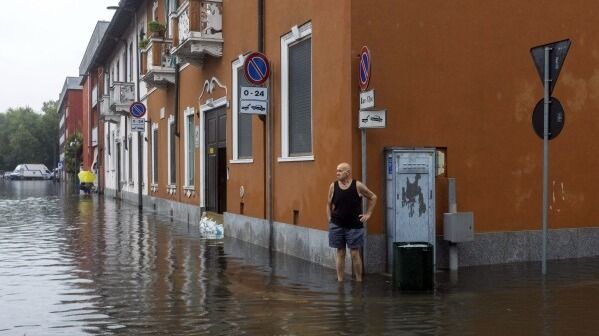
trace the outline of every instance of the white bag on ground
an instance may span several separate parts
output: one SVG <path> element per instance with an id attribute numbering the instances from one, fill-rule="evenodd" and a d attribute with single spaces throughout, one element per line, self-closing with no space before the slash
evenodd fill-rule
<path id="1" fill-rule="evenodd" d="M 222 239 L 224 236 L 224 228 L 222 224 L 219 224 L 213 220 L 205 216 L 203 216 L 200 221 L 199 225 L 200 233 L 203 237 L 210 239 Z"/>

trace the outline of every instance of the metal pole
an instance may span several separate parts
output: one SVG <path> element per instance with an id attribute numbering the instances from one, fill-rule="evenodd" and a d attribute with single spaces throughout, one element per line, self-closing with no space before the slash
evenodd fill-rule
<path id="1" fill-rule="evenodd" d="M 448 201 L 449 213 L 457 213 L 457 206 L 456 183 L 456 178 L 448 178 Z M 449 267 L 450 271 L 457 271 L 459 262 L 457 244 L 450 241 L 449 246 Z"/>
<path id="2" fill-rule="evenodd" d="M 138 202 L 139 210 L 142 211 L 143 207 L 142 189 L 143 179 L 143 157 L 142 153 L 143 147 L 143 139 L 142 132 L 138 132 L 138 140 L 137 138 L 138 146 Z M 140 59 L 138 35 L 137 9 L 135 8 L 133 9 L 134 19 L 134 23 L 135 27 L 134 30 L 135 34 L 136 54 L 136 101 L 139 102 L 140 100 L 140 85 L 139 81 L 140 67 Z"/>
<path id="3" fill-rule="evenodd" d="M 542 274 L 545 275 L 547 271 L 546 261 L 547 249 L 547 222 L 548 216 L 547 212 L 548 200 L 548 137 L 549 118 L 548 118 L 550 103 L 550 97 L 549 93 L 550 83 L 549 65 L 550 51 L 553 50 L 549 47 L 545 47 L 544 51 L 545 55 L 544 72 L 544 125 L 543 148 L 544 157 L 543 160 L 543 203 L 542 216 L 543 220 L 542 247 Z"/>
<path id="4" fill-rule="evenodd" d="M 367 172 L 366 153 L 367 155 L 366 129 L 362 127 L 361 132 L 361 136 L 362 158 L 361 162 L 362 178 L 362 183 L 367 186 Z M 366 273 L 367 256 L 368 226 L 366 221 L 364 224 L 364 235 L 363 258 L 363 273 Z M 364 214 L 368 209 L 368 204 L 366 198 L 362 198 L 362 210 Z"/>

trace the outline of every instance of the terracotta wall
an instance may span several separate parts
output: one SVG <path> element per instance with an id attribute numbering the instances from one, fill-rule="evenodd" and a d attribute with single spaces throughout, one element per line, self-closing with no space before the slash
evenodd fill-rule
<path id="1" fill-rule="evenodd" d="M 351 55 L 358 55 L 361 45 L 368 45 L 372 54 L 371 88 L 375 89 L 377 107 L 387 108 L 387 129 L 368 131 L 368 168 L 370 172 L 382 171 L 381 151 L 384 146 L 416 146 L 447 147 L 447 175 L 457 179 L 458 210 L 474 211 L 476 232 L 540 229 L 541 225 L 542 159 L 542 142 L 531 129 L 531 114 L 534 106 L 543 95 L 542 85 L 529 54 L 530 47 L 571 37 L 573 43 L 553 95 L 561 100 L 566 116 L 566 123 L 561 135 L 550 142 L 549 215 L 549 228 L 598 226 L 599 211 L 592 199 L 598 186 L 591 169 L 599 164 L 599 158 L 593 155 L 593 136 L 599 129 L 596 116 L 599 108 L 599 42 L 596 38 L 599 28 L 595 23 L 599 5 L 592 1 L 559 2 L 534 1 L 524 2 L 512 0 L 495 2 L 469 0 L 416 2 L 410 1 L 379 1 L 353 0 L 352 4 Z M 351 57 L 352 110 L 357 110 L 357 58 Z M 371 175 L 371 185 L 377 194 L 382 194 L 381 177 Z M 354 157 L 359 159 L 359 151 L 355 150 Z M 354 139 L 353 148 L 360 148 Z"/>
<path id="2" fill-rule="evenodd" d="M 67 91 L 65 101 L 65 107 L 69 109 L 69 113 L 65 121 L 65 126 L 68 131 L 68 134 L 71 135 L 82 131 L 82 121 L 83 99 L 82 90 L 71 89 Z"/>
<path id="3" fill-rule="evenodd" d="M 91 141 L 90 136 L 89 122 L 91 114 L 91 96 L 92 84 L 90 78 L 90 76 L 86 76 L 84 80 L 83 90 L 82 95 L 82 102 L 83 106 L 82 111 L 82 123 L 81 132 L 83 139 L 83 143 L 82 147 L 83 151 L 83 156 L 82 156 L 84 167 L 91 167 L 91 161 L 88 149 Z"/>

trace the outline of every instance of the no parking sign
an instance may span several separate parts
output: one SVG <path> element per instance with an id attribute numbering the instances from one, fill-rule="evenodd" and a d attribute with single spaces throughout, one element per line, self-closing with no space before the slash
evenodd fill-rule
<path id="1" fill-rule="evenodd" d="M 370 77 L 371 73 L 371 59 L 369 50 L 367 46 L 363 46 L 361 50 L 360 56 L 359 69 L 359 83 L 361 91 L 365 91 L 368 87 Z"/>
<path id="2" fill-rule="evenodd" d="M 246 57 L 243 66 L 244 74 L 247 80 L 253 84 L 260 85 L 264 83 L 268 78 L 270 74 L 270 65 L 268 60 L 266 56 L 259 52 L 253 52 Z"/>

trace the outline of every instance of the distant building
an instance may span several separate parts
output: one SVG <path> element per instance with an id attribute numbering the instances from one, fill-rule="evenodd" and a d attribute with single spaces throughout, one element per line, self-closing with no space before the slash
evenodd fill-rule
<path id="1" fill-rule="evenodd" d="M 82 86 L 80 85 L 81 77 L 66 77 L 62 90 L 60 94 L 58 103 L 59 125 L 59 151 L 60 153 L 59 160 L 64 163 L 64 157 L 66 141 L 71 135 L 82 131 L 82 119 L 83 115 L 82 110 Z"/>
<path id="2" fill-rule="evenodd" d="M 102 80 L 101 74 L 103 73 L 102 67 L 97 67 L 94 61 L 95 55 L 99 47 L 106 37 L 105 34 L 110 22 L 102 21 L 98 21 L 89 42 L 79 68 L 79 72 L 81 76 L 81 84 L 83 87 L 83 95 L 82 99 L 83 107 L 83 125 L 82 129 L 83 145 L 83 165 L 85 170 L 92 170 L 95 162 L 97 168 L 97 162 L 99 155 L 98 151 L 99 145 L 98 141 L 102 136 L 104 130 L 97 126 L 100 124 L 99 115 L 99 98 L 104 94 L 103 90 Z"/>

